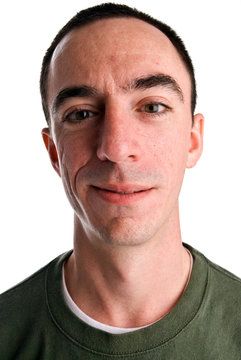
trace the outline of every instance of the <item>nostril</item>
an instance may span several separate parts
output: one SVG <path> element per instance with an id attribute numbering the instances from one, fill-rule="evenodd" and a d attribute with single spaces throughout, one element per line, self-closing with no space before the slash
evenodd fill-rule
<path id="1" fill-rule="evenodd" d="M 112 162 L 121 162 L 135 158 L 135 155 L 131 145 L 125 142 L 110 141 L 108 142 L 102 142 L 98 148 L 97 149 L 97 157 L 101 160 L 103 161 L 108 160 Z"/>

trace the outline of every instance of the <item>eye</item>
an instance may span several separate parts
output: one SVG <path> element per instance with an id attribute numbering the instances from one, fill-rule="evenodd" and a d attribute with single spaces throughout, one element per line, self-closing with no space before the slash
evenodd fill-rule
<path id="1" fill-rule="evenodd" d="M 143 105 L 142 110 L 143 111 L 147 113 L 151 113 L 152 114 L 164 112 L 167 108 L 167 107 L 161 104 L 155 103 L 149 103 L 151 104 L 147 104 Z"/>
<path id="2" fill-rule="evenodd" d="M 89 110 L 85 109 L 80 109 L 82 110 L 76 110 L 71 112 L 64 117 L 64 121 L 75 122 L 79 122 L 87 119 L 90 118 L 94 117 L 97 114 Z"/>

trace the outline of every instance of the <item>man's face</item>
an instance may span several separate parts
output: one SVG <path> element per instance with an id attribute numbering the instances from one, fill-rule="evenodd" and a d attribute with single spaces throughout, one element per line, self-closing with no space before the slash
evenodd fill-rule
<path id="1" fill-rule="evenodd" d="M 185 169 L 194 165 L 201 153 L 201 132 L 200 117 L 196 118 L 193 128 L 190 102 L 191 96 L 191 85 L 189 76 L 177 52 L 167 37 L 154 27 L 140 20 L 123 18 L 102 20 L 73 31 L 66 36 L 56 48 L 50 66 L 48 86 L 48 101 L 51 118 L 51 131 L 44 129 L 43 134 L 54 167 L 61 176 L 68 197 L 74 209 L 81 228 L 88 238 L 101 240 L 113 244 L 138 244 L 160 236 L 163 231 L 177 220 L 178 212 L 178 197 Z"/>

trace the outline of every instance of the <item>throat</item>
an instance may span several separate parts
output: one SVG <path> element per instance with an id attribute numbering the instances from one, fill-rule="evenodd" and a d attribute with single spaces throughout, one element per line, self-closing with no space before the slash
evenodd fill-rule
<path id="1" fill-rule="evenodd" d="M 66 279 L 66 290 L 69 296 L 65 297 L 70 301 L 66 300 L 68 304 L 72 304 L 71 309 L 75 309 L 78 314 L 82 314 L 88 318 L 105 325 L 121 328 L 137 328 L 147 326 L 159 320 L 169 313 L 178 301 L 187 287 L 191 274 L 193 261 L 191 253 L 185 249 L 185 269 L 182 273 L 183 276 L 179 278 L 177 274 L 168 274 L 171 276 L 163 276 L 162 281 L 158 281 L 161 277 L 153 275 L 152 281 L 146 273 L 136 278 L 135 281 L 127 281 L 112 272 L 111 276 L 105 276 L 103 272 L 94 279 L 81 278 L 74 284 L 69 281 L 70 277 L 63 272 L 63 279 Z M 65 269 L 69 268 L 66 264 Z M 157 267 L 155 272 L 158 273 Z M 136 270 L 132 269 L 133 273 Z"/>

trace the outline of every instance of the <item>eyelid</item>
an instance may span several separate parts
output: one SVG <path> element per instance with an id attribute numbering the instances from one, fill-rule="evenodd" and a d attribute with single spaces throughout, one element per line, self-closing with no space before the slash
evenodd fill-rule
<path id="1" fill-rule="evenodd" d="M 153 97 L 149 97 L 145 98 L 138 102 L 137 106 L 136 104 L 136 109 L 140 108 L 149 104 L 158 104 L 162 106 L 166 107 L 166 108 L 171 110 L 172 108 L 169 104 L 167 99 L 166 99 L 162 97 L 152 96 Z"/>
<path id="2" fill-rule="evenodd" d="M 161 102 L 151 101 L 145 103 L 140 107 L 143 108 L 148 105 L 159 105 L 167 109 L 171 109 L 169 106 Z"/>
<path id="3" fill-rule="evenodd" d="M 98 114 L 98 111 L 94 110 L 93 109 L 90 105 L 83 104 L 79 104 L 71 107 L 66 110 L 62 116 L 62 120 L 65 121 L 66 121 L 67 117 L 71 115 L 72 113 L 80 111 L 87 111 L 96 115 Z"/>

